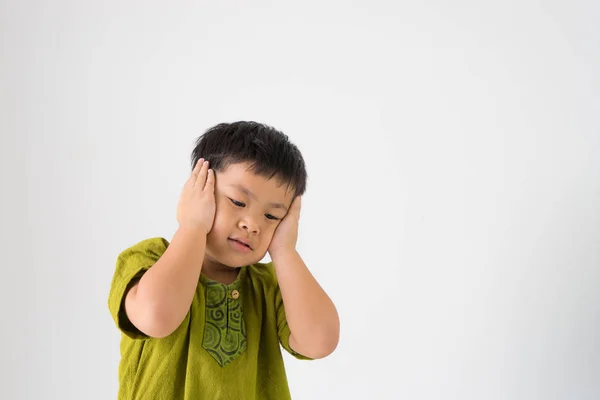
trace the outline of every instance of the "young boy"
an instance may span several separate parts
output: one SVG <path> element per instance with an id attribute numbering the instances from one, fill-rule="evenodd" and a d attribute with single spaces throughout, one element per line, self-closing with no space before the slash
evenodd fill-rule
<path id="1" fill-rule="evenodd" d="M 314 359 L 326 357 L 336 349 L 339 336 L 339 319 L 334 304 L 312 276 L 296 249 L 301 198 L 305 190 L 307 176 L 303 159 L 297 147 L 288 141 L 287 136 L 271 127 L 253 122 L 239 122 L 214 126 L 200 137 L 192 154 L 193 171 L 180 196 L 177 212 L 179 226 L 170 243 L 162 238 L 152 238 L 140 242 L 119 255 L 109 295 L 109 310 L 122 334 L 118 399 L 167 399 L 171 400 L 218 399 L 289 399 L 290 395 L 280 345 L 298 359 Z M 272 260 L 269 264 L 259 263 L 268 251 Z"/>

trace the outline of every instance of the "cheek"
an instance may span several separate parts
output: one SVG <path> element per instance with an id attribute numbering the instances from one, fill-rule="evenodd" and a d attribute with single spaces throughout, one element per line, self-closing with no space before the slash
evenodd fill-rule
<path id="1" fill-rule="evenodd" d="M 213 226 L 213 229 L 217 228 L 218 229 L 225 225 L 226 223 L 226 217 L 222 212 L 218 212 L 218 210 L 215 215 Z"/>
<path id="2" fill-rule="evenodd" d="M 210 232 L 207 236 L 207 252 L 212 256 L 217 257 L 223 250 L 226 245 L 226 241 L 227 237 L 231 234 L 231 230 L 227 222 L 227 216 L 221 213 L 217 212 L 215 215 L 215 219 L 212 228 Z"/>
<path id="3" fill-rule="evenodd" d="M 233 218 L 230 208 L 226 202 L 222 198 L 220 202 L 219 200 L 216 205 L 216 210 L 215 215 L 214 226 L 222 229 L 226 228 Z"/>
<path id="4" fill-rule="evenodd" d="M 263 228 L 262 235 L 262 239 L 265 243 L 267 246 L 272 241 L 277 225 L 274 224 L 267 227 Z"/>
<path id="5" fill-rule="evenodd" d="M 208 236 L 209 241 L 211 239 L 221 238 L 230 234 L 231 229 L 230 218 L 227 213 L 221 212 L 217 209 L 214 220 L 212 229 Z"/>

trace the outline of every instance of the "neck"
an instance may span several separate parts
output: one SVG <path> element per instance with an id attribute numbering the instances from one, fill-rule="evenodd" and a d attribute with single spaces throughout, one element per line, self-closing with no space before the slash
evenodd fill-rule
<path id="1" fill-rule="evenodd" d="M 223 284 L 230 284 L 234 282 L 239 274 L 240 268 L 234 268 L 224 265 L 220 263 L 208 256 L 206 256 L 203 265 L 201 273 L 208 278 Z"/>

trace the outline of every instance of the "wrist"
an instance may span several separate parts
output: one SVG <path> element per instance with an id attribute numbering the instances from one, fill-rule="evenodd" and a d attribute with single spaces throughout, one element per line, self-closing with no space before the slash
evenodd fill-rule
<path id="1" fill-rule="evenodd" d="M 194 236 L 199 237 L 204 236 L 205 238 L 208 234 L 208 230 L 204 227 L 202 225 L 194 224 L 187 225 L 185 224 L 180 224 L 177 231 L 184 235 L 188 236 Z"/>
<path id="2" fill-rule="evenodd" d="M 298 255 L 297 250 L 294 248 L 287 248 L 282 248 L 276 249 L 269 251 L 272 261 L 276 266 L 279 261 L 283 261 L 290 258 L 295 256 Z"/>

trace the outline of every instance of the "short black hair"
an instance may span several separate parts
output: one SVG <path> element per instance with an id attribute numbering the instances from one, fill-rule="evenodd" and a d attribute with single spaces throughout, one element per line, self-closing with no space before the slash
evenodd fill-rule
<path id="1" fill-rule="evenodd" d="M 297 146 L 290 142 L 288 136 L 268 125 L 251 121 L 240 121 L 231 123 L 221 123 L 209 129 L 198 138 L 191 156 L 192 170 L 201 157 L 208 161 L 210 168 L 217 172 L 226 170 L 231 164 L 249 162 L 251 172 L 269 179 L 274 177 L 295 190 L 295 196 L 303 195 L 306 189 L 307 174 L 304 160 Z"/>

